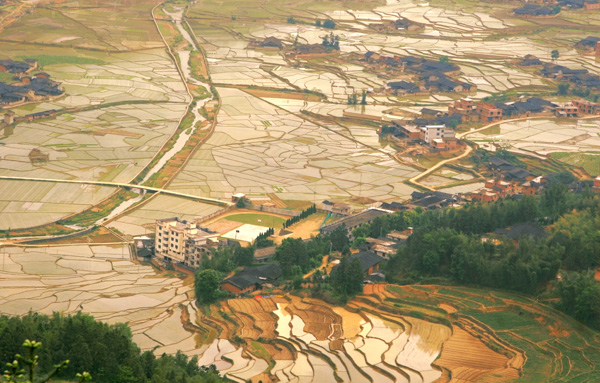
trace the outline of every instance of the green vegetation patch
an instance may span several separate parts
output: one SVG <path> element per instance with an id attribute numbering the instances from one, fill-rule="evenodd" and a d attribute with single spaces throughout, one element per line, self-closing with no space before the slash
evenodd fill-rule
<path id="1" fill-rule="evenodd" d="M 88 64 L 95 64 L 100 65 L 105 63 L 104 61 L 99 59 L 76 56 L 65 56 L 43 55 L 36 56 L 24 56 L 18 57 L 23 60 L 26 59 L 36 59 L 41 66 L 51 65 L 58 64 L 79 64 L 83 65 Z"/>
<path id="2" fill-rule="evenodd" d="M 283 218 L 271 215 L 263 214 L 237 214 L 235 215 L 228 216 L 224 219 L 231 221 L 260 226 L 269 227 L 281 227 L 285 221 Z"/>
<path id="3" fill-rule="evenodd" d="M 600 174 L 600 153 L 596 154 L 577 153 L 561 152 L 554 153 L 550 153 L 550 157 L 570 165 L 577 166 L 583 168 L 588 174 L 592 175 L 596 175 Z"/>
<path id="4" fill-rule="evenodd" d="M 465 311 L 464 314 L 469 315 L 493 328 L 493 329 L 498 331 L 505 330 L 512 330 L 525 327 L 538 327 L 542 325 L 533 319 L 529 318 L 526 314 L 509 311 L 505 311 L 488 313 L 471 311 Z"/>

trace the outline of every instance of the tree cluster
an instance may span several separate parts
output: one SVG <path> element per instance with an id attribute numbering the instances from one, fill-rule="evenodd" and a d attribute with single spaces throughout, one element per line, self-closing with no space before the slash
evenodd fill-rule
<path id="1" fill-rule="evenodd" d="M 266 239 L 272 235 L 274 235 L 274 231 L 275 232 L 273 228 L 269 228 L 266 232 L 260 234 L 255 238 L 255 242 L 254 242 L 257 248 L 261 248 L 270 246 L 272 245 L 263 246 L 268 242 L 265 242 Z"/>
<path id="2" fill-rule="evenodd" d="M 297 216 L 295 216 L 286 220 L 283 224 L 283 228 L 286 228 L 313 214 L 317 212 L 316 206 L 313 204 L 312 206 L 304 210 Z"/>
<path id="3" fill-rule="evenodd" d="M 322 45 L 326 47 L 331 48 L 335 50 L 339 50 L 339 36 L 335 35 L 334 34 L 333 32 L 329 32 L 331 33 L 322 37 Z"/>
<path id="4" fill-rule="evenodd" d="M 94 383 L 170 383 L 174 382 L 197 383 L 204 382 L 208 383 L 225 382 L 214 368 L 199 368 L 196 357 L 189 359 L 182 353 L 172 356 L 163 355 L 157 359 L 150 350 L 143 353 L 132 340 L 131 330 L 124 324 L 109 325 L 95 320 L 92 316 L 80 313 L 64 317 L 57 313 L 51 316 L 32 314 L 21 317 L 0 316 L 0 361 L 12 361 L 16 354 L 22 353 L 22 347 L 26 339 L 34 339 L 43 344 L 36 353 L 39 371 L 52 371 L 57 360 L 70 360 L 68 364 L 57 373 L 56 378 L 71 379 L 80 371 L 87 371 L 92 375 Z"/>
<path id="5" fill-rule="evenodd" d="M 361 292 L 362 291 L 363 277 L 362 267 L 359 260 L 355 258 L 350 262 L 348 261 L 348 257 L 342 257 L 337 268 L 332 271 L 331 275 L 330 284 L 337 293 L 345 297 L 351 296 Z"/>

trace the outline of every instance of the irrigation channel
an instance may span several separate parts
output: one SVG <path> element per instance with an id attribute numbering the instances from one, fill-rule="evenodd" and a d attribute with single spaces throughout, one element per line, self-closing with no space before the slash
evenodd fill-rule
<path id="1" fill-rule="evenodd" d="M 186 50 L 180 50 L 176 51 L 179 57 L 182 72 L 187 82 L 204 88 L 211 95 L 199 101 L 195 105 L 192 101 L 189 108 L 195 117 L 190 127 L 184 131 L 180 132 L 179 136 L 171 149 L 166 152 L 160 159 L 150 170 L 142 180 L 140 184 L 147 182 L 152 176 L 160 171 L 174 155 L 175 155 L 184 147 L 194 131 L 196 126 L 206 119 L 198 112 L 207 102 L 213 100 L 214 96 L 211 91 L 209 85 L 194 78 L 191 73 L 189 62 L 192 51 L 193 51 L 201 51 L 182 24 L 184 8 L 177 8 L 177 12 L 172 13 L 162 9 L 174 22 L 177 28 L 186 41 L 194 48 L 190 51 Z M 112 211 L 109 215 L 98 220 L 94 224 L 99 225 L 108 220 L 117 216 L 144 198 L 146 191 L 139 189 L 131 189 L 139 195 L 123 202 Z M 203 129 L 210 129 L 206 127 Z"/>

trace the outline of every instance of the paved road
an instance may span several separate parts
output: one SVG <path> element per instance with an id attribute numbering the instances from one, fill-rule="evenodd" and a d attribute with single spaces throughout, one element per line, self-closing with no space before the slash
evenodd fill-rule
<path id="1" fill-rule="evenodd" d="M 105 181 L 83 180 L 52 179 L 48 178 L 36 178 L 12 176 L 0 176 L 0 180 L 13 180 L 22 181 L 45 182 L 59 183 L 80 184 L 84 184 L 114 187 L 132 188 L 179 197 L 187 198 L 209 203 L 227 206 L 232 205 L 231 202 L 188 194 L 165 189 L 127 183 L 109 182 Z"/>
<path id="2" fill-rule="evenodd" d="M 435 171 L 441 167 L 447 164 L 464 158 L 470 154 L 476 146 L 474 143 L 474 146 L 467 146 L 466 151 L 459 156 L 441 161 L 432 167 L 426 170 L 409 180 L 412 183 L 432 191 L 436 190 L 424 184 L 419 183 L 418 180 Z M 479 132 L 500 124 L 520 121 L 524 121 L 532 119 L 553 119 L 556 117 L 550 116 L 540 116 L 538 117 L 530 117 L 510 119 L 497 121 L 476 129 L 471 130 L 457 135 L 456 138 L 463 139 L 467 136 L 474 133 Z M 590 116 L 577 119 L 581 119 L 598 118 L 598 116 Z"/>

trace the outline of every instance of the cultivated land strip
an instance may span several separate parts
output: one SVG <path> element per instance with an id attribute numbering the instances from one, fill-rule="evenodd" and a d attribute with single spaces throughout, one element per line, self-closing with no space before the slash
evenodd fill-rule
<path id="1" fill-rule="evenodd" d="M 105 186 L 144 190 L 148 192 L 161 193 L 178 197 L 187 198 L 219 205 L 224 206 L 228 206 L 232 204 L 227 201 L 183 193 L 178 192 L 165 189 L 136 184 L 88 180 L 71 180 L 61 179 L 39 178 L 8 176 L 0 176 L 0 179 L 8 180 L 29 181 L 59 183 L 82 184 Z"/>

